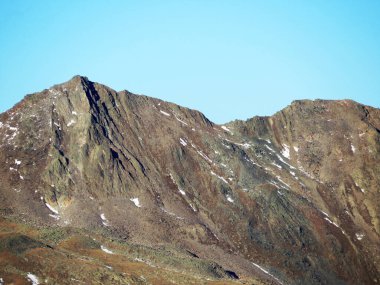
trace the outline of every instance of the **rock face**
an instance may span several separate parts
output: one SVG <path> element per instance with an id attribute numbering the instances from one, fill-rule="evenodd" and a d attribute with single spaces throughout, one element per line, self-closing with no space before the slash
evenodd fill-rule
<path id="1" fill-rule="evenodd" d="M 296 101 L 271 117 L 255 117 L 247 121 L 235 121 L 222 126 L 214 124 L 199 112 L 156 99 L 123 91 L 119 92 L 77 75 L 70 81 L 28 96 L 10 110 L 0 115 L 0 212 L 5 220 L 40 231 L 48 229 L 69 229 L 85 232 L 87 236 L 100 235 L 111 242 L 118 242 L 120 256 L 123 244 L 145 247 L 165 254 L 149 264 L 166 270 L 183 271 L 200 278 L 222 280 L 238 278 L 245 284 L 380 284 L 380 110 L 349 101 Z M 9 280 L 21 272 L 14 266 L 0 270 Z M 14 235 L 36 246 L 43 241 L 22 235 Z M 179 260 L 196 260 L 196 266 L 184 266 Z M 59 244 L 64 248 L 73 243 L 70 238 Z M 46 278 L 50 275 L 40 264 L 40 274 Z M 0 247 L 5 252 L 9 239 L 8 235 Z M 170 284 L 152 281 L 145 284 Z M 144 284 L 131 279 L 130 284 Z M 56 284 L 71 284 L 62 280 Z M 174 284 L 182 284 L 180 278 Z"/>

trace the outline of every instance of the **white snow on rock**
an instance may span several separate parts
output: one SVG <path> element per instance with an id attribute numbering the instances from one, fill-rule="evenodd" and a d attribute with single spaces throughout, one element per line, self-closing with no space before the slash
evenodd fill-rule
<path id="1" fill-rule="evenodd" d="M 276 152 L 272 149 L 272 148 L 267 145 L 264 145 L 267 149 L 274 153 Z"/>
<path id="2" fill-rule="evenodd" d="M 135 205 L 135 206 L 140 208 L 141 206 L 141 205 L 138 198 L 131 198 L 130 201 L 132 201 Z"/>
<path id="3" fill-rule="evenodd" d="M 235 142 L 225 138 L 223 138 L 220 136 L 218 137 L 220 137 L 226 141 L 239 146 L 244 147 L 242 148 L 247 149 L 251 147 L 251 144 L 247 143 L 248 142 L 241 143 Z"/>
<path id="4" fill-rule="evenodd" d="M 181 138 L 180 139 L 180 144 L 184 146 L 187 146 L 187 144 L 186 140 L 185 140 Z"/>
<path id="5" fill-rule="evenodd" d="M 352 143 L 351 145 L 351 149 L 354 154 L 356 150 L 356 149 L 354 145 Z"/>
<path id="6" fill-rule="evenodd" d="M 337 227 L 340 228 L 340 226 L 334 222 L 329 219 L 330 218 L 325 217 L 324 219 L 330 223 L 331 224 L 332 224 Z"/>
<path id="7" fill-rule="evenodd" d="M 210 163 L 213 163 L 213 161 L 206 155 L 201 151 L 197 151 L 197 153 L 207 161 Z"/>
<path id="8" fill-rule="evenodd" d="M 44 204 L 49 208 L 50 212 L 51 211 L 57 215 L 60 213 L 53 207 L 47 203 Z"/>
<path id="9" fill-rule="evenodd" d="M 282 145 L 283 147 L 282 151 L 281 149 L 281 154 L 288 159 L 290 159 L 290 153 L 289 146 L 285 144 Z"/>
<path id="10" fill-rule="evenodd" d="M 59 219 L 60 221 L 60 216 L 58 215 L 52 214 L 50 214 L 48 215 L 58 221 Z"/>
<path id="11" fill-rule="evenodd" d="M 325 216 L 330 217 L 327 213 L 321 210 L 320 210 Z"/>
<path id="12" fill-rule="evenodd" d="M 222 142 L 222 145 L 228 149 L 231 149 L 231 147 L 227 145 Z"/>
<path id="13" fill-rule="evenodd" d="M 185 196 L 186 194 L 184 190 L 179 187 L 178 186 L 175 180 L 173 175 L 170 173 L 170 177 L 173 183 L 177 186 L 178 190 L 180 193 L 181 194 Z"/>
<path id="14" fill-rule="evenodd" d="M 278 278 L 273 275 L 268 272 L 270 271 L 268 271 L 259 265 L 253 262 L 251 263 L 259 269 L 266 274 L 270 276 L 274 279 L 281 284 L 283 284 Z"/>
<path id="15" fill-rule="evenodd" d="M 27 275 L 28 282 L 29 280 L 32 284 L 33 285 L 38 285 L 40 284 L 38 279 L 36 275 L 29 273 Z"/>
<path id="16" fill-rule="evenodd" d="M 228 132 L 232 135 L 233 135 L 233 132 L 225 126 L 224 125 L 220 127 L 222 128 L 222 129 Z"/>
<path id="17" fill-rule="evenodd" d="M 114 254 L 114 252 L 113 252 L 102 245 L 101 246 L 101 250 L 107 253 L 108 254 Z"/>
<path id="18" fill-rule="evenodd" d="M 191 207 L 194 212 L 197 212 L 196 208 L 190 203 L 189 204 L 190 208 Z"/>
<path id="19" fill-rule="evenodd" d="M 187 126 L 188 126 L 188 124 L 179 118 L 175 115 L 174 115 L 177 121 L 178 121 Z"/>
<path id="20" fill-rule="evenodd" d="M 174 213 L 169 211 L 164 208 L 161 208 L 163 212 L 164 212 L 170 216 L 174 217 L 179 220 L 184 220 L 184 218 L 180 216 L 178 216 Z"/>
<path id="21" fill-rule="evenodd" d="M 293 146 L 294 151 L 297 152 L 299 151 L 299 147 Z"/>
<path id="22" fill-rule="evenodd" d="M 73 119 L 72 119 L 67 123 L 67 127 L 69 127 L 76 123 L 77 122 Z"/>
<path id="23" fill-rule="evenodd" d="M 226 195 L 227 201 L 232 202 L 230 203 L 234 203 L 234 201 L 230 195 Z"/>
<path id="24" fill-rule="evenodd" d="M 20 165 L 21 163 L 21 161 L 16 159 L 15 158 L 15 163 L 16 165 Z"/>
<path id="25" fill-rule="evenodd" d="M 285 164 L 292 169 L 297 169 L 291 165 L 284 160 L 280 155 L 276 154 L 276 155 L 281 162 Z"/>
<path id="26" fill-rule="evenodd" d="M 363 239 L 365 235 L 360 233 L 356 233 L 355 235 L 357 239 L 358 241 L 359 239 L 359 241 Z"/>
<path id="27" fill-rule="evenodd" d="M 105 226 L 109 226 L 109 222 L 105 216 L 105 215 L 103 212 L 100 216 L 102 220 L 102 224 Z"/>
<path id="28" fill-rule="evenodd" d="M 362 191 L 360 192 L 365 193 L 365 190 L 362 188 L 355 182 L 356 187 L 357 187 Z"/>
<path id="29" fill-rule="evenodd" d="M 283 181 L 280 176 L 276 176 L 277 180 L 287 187 L 289 190 L 291 188 L 288 184 Z"/>
<path id="30" fill-rule="evenodd" d="M 160 114 L 161 113 L 166 116 L 170 117 L 170 114 L 164 111 L 160 110 Z"/>
<path id="31" fill-rule="evenodd" d="M 272 162 L 272 165 L 276 166 L 277 168 L 282 169 L 282 166 L 279 165 L 274 162 Z"/>
<path id="32" fill-rule="evenodd" d="M 77 112 L 75 111 L 70 112 L 74 115 L 77 115 Z"/>
<path id="33" fill-rule="evenodd" d="M 4 285 L 4 281 L 3 278 L 0 278 L 0 285 Z M 0 127 L 1 127 L 1 126 L 0 125 Z"/>
<path id="34" fill-rule="evenodd" d="M 211 174 L 216 177 L 218 178 L 227 184 L 229 184 L 227 180 L 225 178 L 218 175 L 212 171 L 211 170 Z"/>

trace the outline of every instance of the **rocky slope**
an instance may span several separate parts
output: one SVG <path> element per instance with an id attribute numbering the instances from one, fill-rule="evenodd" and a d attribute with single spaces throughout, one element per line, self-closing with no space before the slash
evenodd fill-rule
<path id="1" fill-rule="evenodd" d="M 0 116 L 0 213 L 3 217 L 0 229 L 0 277 L 7 282 L 28 282 L 27 273 L 34 271 L 42 284 L 73 284 L 72 279 L 90 284 L 216 284 L 380 284 L 380 202 L 380 110 L 349 101 L 296 101 L 271 117 L 255 117 L 247 121 L 235 121 L 223 126 L 212 123 L 202 113 L 156 99 L 124 91 L 118 92 L 77 75 L 70 81 L 28 96 L 13 108 Z M 83 270 L 71 268 L 73 259 Z M 97 274 L 91 274 L 91 269 L 102 267 Z M 59 264 L 58 268 L 50 266 L 53 261 Z M 46 255 L 45 262 L 35 261 Z"/>

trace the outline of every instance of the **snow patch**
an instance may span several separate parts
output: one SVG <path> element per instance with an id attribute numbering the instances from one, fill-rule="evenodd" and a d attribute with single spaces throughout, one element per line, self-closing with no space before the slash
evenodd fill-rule
<path id="1" fill-rule="evenodd" d="M 274 162 L 272 162 L 272 165 L 276 166 L 277 168 L 282 169 L 282 166 L 279 165 Z"/>
<path id="2" fill-rule="evenodd" d="M 259 269 L 266 274 L 270 276 L 274 279 L 281 284 L 283 284 L 278 278 L 273 275 L 268 272 L 270 271 L 268 271 L 259 265 L 253 262 L 251 263 Z"/>
<path id="3" fill-rule="evenodd" d="M 160 114 L 161 113 L 166 116 L 170 117 L 170 114 L 164 111 L 160 110 Z"/>
<path id="4" fill-rule="evenodd" d="M 178 189 L 181 195 L 182 194 L 183 196 L 187 196 L 186 195 L 185 191 L 180 188 L 178 188 Z"/>
<path id="5" fill-rule="evenodd" d="M 29 280 L 32 284 L 33 285 L 37 285 L 41 284 L 39 282 L 39 280 L 36 275 L 32 274 L 33 273 L 28 273 L 27 276 L 28 282 Z"/>
<path id="6" fill-rule="evenodd" d="M 330 217 L 327 213 L 321 210 L 321 211 L 325 216 Z"/>
<path id="7" fill-rule="evenodd" d="M 227 184 L 229 184 L 227 180 L 225 178 L 218 175 L 212 171 L 211 170 L 211 174 L 216 177 L 218 178 Z"/>
<path id="8" fill-rule="evenodd" d="M 365 190 L 362 188 L 355 182 L 356 187 L 357 187 L 362 191 L 360 192 L 365 193 Z"/>
<path id="9" fill-rule="evenodd" d="M 77 115 L 77 112 L 75 111 L 70 112 L 73 114 L 71 115 Z"/>
<path id="10" fill-rule="evenodd" d="M 105 215 L 103 212 L 100 216 L 102 220 L 102 224 L 105 226 L 109 226 L 109 222 L 105 216 Z"/>
<path id="11" fill-rule="evenodd" d="M 226 195 L 227 201 L 232 202 L 230 203 L 234 203 L 234 201 L 230 195 Z"/>
<path id="12" fill-rule="evenodd" d="M 223 129 L 223 130 L 229 132 L 232 136 L 233 134 L 233 132 L 225 126 L 224 125 L 220 127 Z"/>
<path id="13" fill-rule="evenodd" d="M 50 212 L 51 211 L 57 215 L 60 213 L 53 207 L 47 203 L 44 204 L 49 208 Z"/>
<path id="14" fill-rule="evenodd" d="M 180 144 L 184 146 L 187 146 L 187 144 L 186 140 L 185 140 L 181 138 L 180 139 Z"/>
<path id="15" fill-rule="evenodd" d="M 356 150 L 356 149 L 354 145 L 352 143 L 351 145 L 351 149 L 354 154 Z"/>
<path id="16" fill-rule="evenodd" d="M 325 217 L 324 219 L 330 223 L 331 224 L 332 224 L 337 227 L 340 228 L 340 226 L 334 222 L 329 219 L 330 218 Z"/>
<path id="17" fill-rule="evenodd" d="M 226 141 L 239 146 L 244 147 L 242 148 L 247 149 L 251 147 L 251 144 L 245 142 L 243 143 L 238 143 L 225 138 L 223 138 L 220 136 L 218 137 L 220 137 Z"/>
<path id="18" fill-rule="evenodd" d="M 290 167 L 292 169 L 297 169 L 291 165 L 284 160 L 280 155 L 276 154 L 279 160 L 283 163 Z"/>
<path id="19" fill-rule="evenodd" d="M 280 176 L 276 176 L 277 180 L 287 187 L 289 190 L 291 188 L 288 184 L 283 181 Z"/>
<path id="20" fill-rule="evenodd" d="M 185 196 L 186 194 L 184 190 L 183 190 L 179 187 L 178 186 L 172 174 L 170 172 L 170 177 L 173 183 L 177 186 L 178 190 L 180 193 L 181 194 Z"/>
<path id="21" fill-rule="evenodd" d="M 108 254 L 114 254 L 114 252 L 113 252 L 102 245 L 101 246 L 101 250 L 107 253 Z"/>
<path id="22" fill-rule="evenodd" d="M 264 146 L 272 152 L 275 153 L 275 152 L 272 148 L 267 145 Z"/>
<path id="23" fill-rule="evenodd" d="M 361 233 L 356 233 L 355 235 L 357 240 L 359 240 L 359 241 L 363 239 L 365 235 Z"/>
<path id="24" fill-rule="evenodd" d="M 59 219 L 60 221 L 60 216 L 58 215 L 52 214 L 50 214 L 48 215 L 58 221 Z"/>
<path id="25" fill-rule="evenodd" d="M 15 158 L 15 163 L 16 165 L 20 165 L 21 163 L 21 161 L 16 159 Z"/>
<path id="26" fill-rule="evenodd" d="M 194 212 L 197 212 L 196 208 L 190 203 L 189 204 L 190 208 L 191 207 Z"/>
<path id="27" fill-rule="evenodd" d="M 77 122 L 73 119 L 72 119 L 67 123 L 67 127 L 69 127 L 76 123 Z"/>
<path id="28" fill-rule="evenodd" d="M 290 153 L 289 146 L 285 144 L 282 145 L 283 147 L 282 151 L 281 149 L 281 154 L 288 159 L 290 159 Z"/>
<path id="29" fill-rule="evenodd" d="M 131 198 L 130 201 L 132 201 L 135 205 L 136 207 L 140 208 L 141 206 L 140 201 L 139 203 L 139 198 Z"/>
<path id="30" fill-rule="evenodd" d="M 207 161 L 210 163 L 214 163 L 213 162 L 208 156 L 207 158 L 207 154 L 206 156 L 202 151 L 197 151 L 197 153 L 201 156 Z"/>
<path id="31" fill-rule="evenodd" d="M 187 126 L 188 126 L 188 124 L 179 118 L 175 115 L 174 115 L 177 121 L 178 121 Z"/>
<path id="32" fill-rule="evenodd" d="M 294 151 L 298 153 L 299 149 L 299 147 L 293 146 Z"/>

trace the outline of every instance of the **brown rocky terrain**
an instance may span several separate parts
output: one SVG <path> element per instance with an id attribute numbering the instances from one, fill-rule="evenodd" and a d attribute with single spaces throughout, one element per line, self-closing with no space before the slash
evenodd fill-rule
<path id="1" fill-rule="evenodd" d="M 214 124 L 199 112 L 156 99 L 124 91 L 118 92 L 79 75 L 67 82 L 28 96 L 10 110 L 0 115 L 0 274 L 4 284 L 31 284 L 36 277 L 40 284 L 374 284 L 380 283 L 380 110 L 351 101 L 297 101 L 270 117 L 255 117 L 246 121 L 234 121 L 223 126 Z"/>

